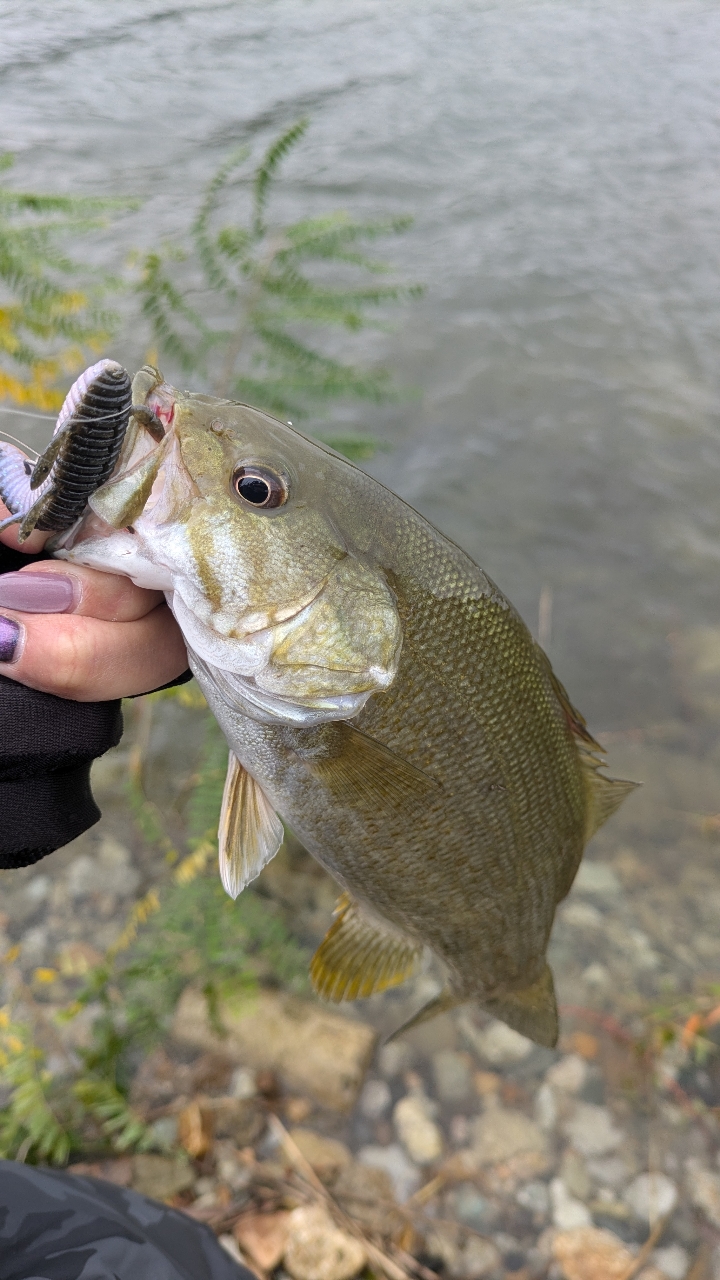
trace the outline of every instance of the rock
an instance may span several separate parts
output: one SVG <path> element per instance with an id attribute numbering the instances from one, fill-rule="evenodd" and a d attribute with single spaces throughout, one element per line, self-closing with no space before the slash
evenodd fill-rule
<path id="1" fill-rule="evenodd" d="M 457 1052 L 450 1049 L 443 1049 L 432 1055 L 432 1064 L 437 1093 L 440 1100 L 447 1104 L 463 1103 L 473 1095 L 474 1091 L 470 1060 L 467 1054 Z"/>
<path id="2" fill-rule="evenodd" d="M 558 1108 L 554 1092 L 549 1084 L 543 1083 L 537 1091 L 534 1104 L 534 1119 L 542 1131 L 549 1134 L 555 1128 L 558 1117 Z"/>
<path id="3" fill-rule="evenodd" d="M 284 1266 L 294 1280 L 350 1280 L 364 1267 L 366 1260 L 365 1250 L 358 1240 L 336 1227 L 326 1210 L 320 1206 L 311 1205 L 298 1207 L 290 1213 L 288 1241 L 284 1257 Z"/>
<path id="4" fill-rule="evenodd" d="M 343 1167 L 348 1166 L 352 1158 L 349 1148 L 340 1141 L 322 1136 L 309 1129 L 297 1127 L 290 1130 L 290 1135 L 305 1158 L 322 1181 L 328 1182 L 334 1179 Z"/>
<path id="5" fill-rule="evenodd" d="M 289 1237 L 289 1225 L 291 1214 L 283 1210 L 272 1213 L 247 1213 L 238 1218 L 233 1226 L 233 1237 L 244 1253 L 253 1263 L 263 1271 L 273 1271 L 284 1257 Z"/>
<path id="6" fill-rule="evenodd" d="M 551 1181 L 549 1190 L 551 1203 L 553 1224 L 562 1231 L 570 1231 L 577 1228 L 592 1226 L 592 1217 L 586 1206 L 579 1200 L 572 1197 L 562 1178 L 556 1177 Z"/>
<path id="7" fill-rule="evenodd" d="M 428 1113 L 427 1100 L 422 1096 L 411 1094 L 398 1101 L 393 1112 L 393 1121 L 397 1134 L 414 1163 L 421 1165 L 432 1163 L 441 1156 L 443 1148 L 442 1133 Z"/>
<path id="8" fill-rule="evenodd" d="M 585 894 L 601 896 L 610 896 L 618 894 L 622 891 L 622 886 L 613 868 L 604 863 L 591 861 L 585 859 L 581 864 L 573 884 L 573 890 Z"/>
<path id="9" fill-rule="evenodd" d="M 635 1218 L 652 1227 L 657 1219 L 663 1217 L 674 1209 L 678 1199 L 678 1193 L 674 1182 L 664 1174 L 657 1172 L 642 1174 L 635 1178 L 626 1189 L 623 1198 L 626 1205 Z"/>
<path id="10" fill-rule="evenodd" d="M 585 1161 L 573 1148 L 568 1148 L 565 1152 L 562 1159 L 559 1173 L 570 1195 L 582 1201 L 586 1201 L 592 1188 Z"/>
<path id="11" fill-rule="evenodd" d="M 602 928 L 604 922 L 602 913 L 590 903 L 571 901 L 560 911 L 560 919 L 565 925 L 584 930 L 598 930 Z"/>
<path id="12" fill-rule="evenodd" d="M 132 1180 L 132 1161 L 128 1156 L 94 1162 L 84 1162 L 73 1164 L 65 1171 L 74 1175 L 96 1177 L 122 1187 L 130 1187 Z"/>
<path id="13" fill-rule="evenodd" d="M 459 1184 L 450 1191 L 447 1197 L 453 1216 L 465 1225 L 481 1233 L 491 1230 L 498 1218 L 498 1210 L 494 1204 L 479 1192 L 476 1186 L 470 1182 L 464 1182 Z"/>
<path id="14" fill-rule="evenodd" d="M 606 1230 L 587 1226 L 559 1232 L 552 1241 L 552 1256 L 559 1265 L 564 1280 L 623 1280 L 633 1261 L 633 1255 L 617 1236 Z"/>
<path id="15" fill-rule="evenodd" d="M 377 1079 L 367 1080 L 363 1087 L 358 1104 L 360 1112 L 366 1118 L 374 1121 L 380 1119 L 388 1110 L 392 1101 L 392 1094 L 386 1081 Z"/>
<path id="16" fill-rule="evenodd" d="M 332 1186 L 332 1195 L 343 1210 L 373 1236 L 392 1238 L 401 1233 L 406 1221 L 397 1206 L 392 1182 L 387 1172 L 379 1168 L 375 1168 L 353 1161 L 341 1169 Z"/>
<path id="17" fill-rule="evenodd" d="M 240 1099 L 230 1096 L 215 1098 L 203 1098 L 203 1103 L 213 1116 L 215 1135 L 219 1138 L 231 1138 L 239 1149 L 253 1145 L 260 1137 L 265 1127 L 266 1115 L 254 1099 Z"/>
<path id="18" fill-rule="evenodd" d="M 101 841 L 96 859 L 82 854 L 70 864 L 66 874 L 67 891 L 71 899 L 81 898 L 97 893 L 126 896 L 135 892 L 141 881 L 140 873 L 133 867 L 130 851 L 107 834 Z"/>
<path id="19" fill-rule="evenodd" d="M 720 1229 L 720 1176 L 704 1168 L 695 1159 L 689 1159 L 686 1164 L 686 1181 L 688 1194 L 693 1205 L 703 1213 L 712 1226 Z"/>
<path id="20" fill-rule="evenodd" d="M 465 1234 L 452 1223 L 438 1223 L 432 1225 L 427 1232 L 425 1240 L 425 1251 L 430 1257 L 440 1259 L 442 1263 L 443 1273 L 453 1280 L 477 1280 L 497 1274 L 502 1262 L 500 1251 L 492 1241 L 480 1239 L 478 1236 Z"/>
<path id="21" fill-rule="evenodd" d="M 583 1088 L 587 1079 L 588 1069 L 586 1060 L 576 1053 L 566 1055 L 546 1071 L 545 1082 L 555 1089 L 572 1094 L 577 1094 Z"/>
<path id="22" fill-rule="evenodd" d="M 172 1034 L 177 1042 L 220 1052 L 251 1068 L 277 1071 L 292 1090 L 310 1095 L 325 1106 L 342 1111 L 349 1111 L 356 1101 L 375 1043 L 376 1033 L 369 1025 L 333 1014 L 307 1001 L 263 990 L 255 997 L 240 997 L 220 1003 L 219 1016 L 228 1033 L 223 1039 L 210 1026 L 204 995 L 193 988 L 187 988 L 180 999 L 173 1023 Z"/>
<path id="23" fill-rule="evenodd" d="M 495 1244 L 486 1239 L 481 1239 L 476 1236 L 470 1236 L 465 1243 L 460 1253 L 458 1275 L 464 1280 L 477 1280 L 497 1274 L 501 1261 L 501 1256 Z"/>
<path id="24" fill-rule="evenodd" d="M 532 1181 L 527 1183 L 518 1190 L 515 1197 L 517 1203 L 530 1212 L 536 1221 L 542 1221 L 546 1219 L 550 1211 L 550 1196 L 547 1184 L 540 1181 Z"/>
<path id="25" fill-rule="evenodd" d="M 569 1120 L 564 1125 L 565 1132 L 575 1148 L 582 1154 L 589 1157 L 605 1155 L 617 1149 L 623 1141 L 624 1133 L 615 1126 L 612 1115 L 608 1109 L 591 1103 L 577 1103 Z"/>
<path id="26" fill-rule="evenodd" d="M 41 966 L 45 958 L 48 944 L 48 930 L 43 926 L 37 926 L 27 930 L 23 935 L 21 942 L 21 961 L 24 966 L 31 968 Z"/>
<path id="27" fill-rule="evenodd" d="M 599 990 L 610 986 L 612 982 L 612 977 L 607 967 L 598 962 L 592 962 L 582 973 L 582 979 L 586 984 Z"/>
<path id="28" fill-rule="evenodd" d="M 686 1249 L 677 1243 L 654 1250 L 651 1256 L 652 1262 L 667 1280 L 684 1280 L 690 1266 L 690 1257 Z"/>
<path id="29" fill-rule="evenodd" d="M 170 1157 L 152 1154 L 140 1154 L 132 1157 L 132 1189 L 157 1200 L 165 1201 L 192 1187 L 195 1182 L 195 1174 L 185 1156 Z"/>
<path id="30" fill-rule="evenodd" d="M 246 1067 L 238 1067 L 232 1072 L 229 1091 L 231 1096 L 239 1100 L 245 1100 L 257 1096 L 257 1087 L 255 1073 Z"/>
<path id="31" fill-rule="evenodd" d="M 399 1203 L 405 1203 L 420 1185 L 420 1174 L 415 1165 L 411 1163 L 402 1147 L 398 1144 L 391 1144 L 387 1146 L 369 1145 L 361 1148 L 357 1155 L 358 1162 L 368 1167 L 384 1171 L 389 1177 L 393 1186 L 396 1198 Z"/>
<path id="32" fill-rule="evenodd" d="M 381 1074 L 389 1079 L 401 1074 L 412 1066 L 415 1056 L 412 1046 L 402 1040 L 392 1042 L 381 1047 L 378 1054 L 378 1068 Z"/>
<path id="33" fill-rule="evenodd" d="M 519 1111 L 494 1106 L 485 1111 L 481 1116 L 475 1118 L 471 1125 L 471 1146 L 479 1165 L 490 1165 L 506 1160 L 521 1153 L 534 1152 L 545 1154 L 546 1146 L 545 1138 L 538 1125 Z"/>
<path id="34" fill-rule="evenodd" d="M 620 1156 L 610 1156 L 603 1158 L 587 1161 L 587 1167 L 588 1173 L 594 1181 L 602 1186 L 609 1187 L 617 1190 L 626 1184 L 631 1174 L 631 1170 L 625 1160 Z"/>
<path id="35" fill-rule="evenodd" d="M 512 1029 L 502 1022 L 494 1020 L 487 1027 L 480 1031 L 474 1028 L 473 1046 L 487 1062 L 496 1067 L 511 1065 L 523 1060 L 534 1050 L 533 1042 Z"/>

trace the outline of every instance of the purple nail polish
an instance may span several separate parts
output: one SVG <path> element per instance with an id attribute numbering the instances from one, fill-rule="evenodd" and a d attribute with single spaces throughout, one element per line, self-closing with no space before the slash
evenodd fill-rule
<path id="1" fill-rule="evenodd" d="M 0 663 L 10 663 L 14 660 L 15 654 L 21 634 L 21 625 L 13 619 L 0 615 Z"/>
<path id="2" fill-rule="evenodd" d="M 70 576 L 59 574 L 19 572 L 11 572 L 0 575 L 0 606 L 25 612 L 38 613 L 61 613 L 71 610 L 75 601 L 75 583 Z"/>

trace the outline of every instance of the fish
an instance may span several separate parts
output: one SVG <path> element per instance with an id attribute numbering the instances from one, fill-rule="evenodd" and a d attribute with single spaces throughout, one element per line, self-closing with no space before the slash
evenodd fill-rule
<path id="1" fill-rule="evenodd" d="M 434 954 L 444 968 L 444 987 L 406 1026 L 469 1001 L 541 1045 L 554 1046 L 558 1037 L 558 1008 L 546 951 L 557 905 L 569 892 L 587 842 L 637 784 L 602 774 L 604 755 L 515 608 L 467 554 L 391 491 L 330 448 L 257 409 L 217 397 L 177 390 L 148 364 L 132 381 L 132 415 L 115 473 L 90 495 L 85 515 L 51 544 L 61 559 L 128 576 L 139 585 L 163 591 L 187 643 L 190 666 L 229 744 L 229 763 L 219 827 L 219 868 L 227 892 L 236 897 L 274 857 L 289 826 L 342 890 L 333 920 L 310 965 L 317 995 L 334 1002 L 367 997 L 405 982 Z M 162 424 L 153 435 L 144 423 Z"/>
<path id="2" fill-rule="evenodd" d="M 12 445 L 0 443 L 0 496 L 11 515 L 0 524 L 0 528 L 19 522 L 18 541 L 23 543 L 35 529 L 56 532 L 71 528 L 85 512 L 89 495 L 112 475 L 122 447 L 131 411 L 131 381 L 127 370 L 115 360 L 103 359 L 87 369 L 73 384 L 60 410 L 52 439 L 48 447 L 33 464 L 21 450 Z"/>

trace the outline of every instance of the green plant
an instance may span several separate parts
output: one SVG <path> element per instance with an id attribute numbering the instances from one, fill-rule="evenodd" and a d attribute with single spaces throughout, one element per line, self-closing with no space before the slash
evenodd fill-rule
<path id="1" fill-rule="evenodd" d="M 389 268 L 360 251 L 364 243 L 404 231 L 412 220 L 406 216 L 361 223 L 341 211 L 277 227 L 268 218 L 270 196 L 282 161 L 303 137 L 309 122 L 300 120 L 273 142 L 250 178 L 251 199 L 245 222 L 216 227 L 217 215 L 248 159 L 247 148 L 234 153 L 211 180 L 190 231 L 190 248 L 151 252 L 144 260 L 141 285 L 142 305 L 160 352 L 175 361 L 183 371 L 207 378 L 218 394 L 244 400 L 279 416 L 301 419 L 338 400 L 361 399 L 379 402 L 396 394 L 386 371 L 369 372 L 335 359 L 313 344 L 308 335 L 330 327 L 355 332 L 379 322 L 370 320 L 370 310 L 419 296 L 421 288 L 395 283 L 358 283 L 358 276 L 381 276 Z M 321 437 L 351 457 L 367 457 L 373 446 L 367 436 Z M 185 259 L 198 279 L 194 302 L 173 280 L 178 259 Z M 221 305 L 223 321 L 209 320 Z"/>
<path id="2" fill-rule="evenodd" d="M 89 352 L 99 352 L 117 327 L 117 317 L 101 305 L 105 294 L 120 287 L 119 281 L 68 256 L 60 246 L 70 237 L 84 236 L 105 223 L 109 212 L 127 206 L 131 202 L 20 192 L 0 183 L 0 394 L 16 402 L 50 410 L 60 407 L 64 394 L 56 384 L 81 365 Z M 1 155 L 0 173 L 12 165 L 11 155 Z"/>
<path id="3" fill-rule="evenodd" d="M 101 963 L 87 974 L 73 999 L 55 1016 L 60 1023 L 71 1021 L 90 1004 L 96 1012 L 89 1046 L 79 1049 L 66 1074 L 54 1076 L 46 1068 L 46 1054 L 41 1046 L 48 1019 L 25 991 L 23 1018 L 0 1009 L 0 1081 L 9 1091 L 8 1103 L 0 1112 L 0 1155 L 63 1164 L 72 1152 L 144 1150 L 153 1143 L 153 1134 L 128 1102 L 128 1091 L 139 1060 L 160 1041 L 168 1029 L 180 993 L 191 982 L 204 992 L 210 1016 L 220 1034 L 224 1032 L 218 1013 L 222 997 L 239 991 L 251 995 L 260 980 L 300 991 L 306 982 L 307 954 L 289 935 L 274 905 L 248 889 L 236 903 L 226 896 L 211 862 L 216 849 L 215 831 L 227 756 L 222 735 L 197 694 L 183 687 L 174 694 L 194 706 L 205 719 L 205 742 L 186 805 L 186 855 L 178 861 L 165 887 L 151 889 L 132 909 L 124 929 Z M 141 770 L 131 780 L 135 808 L 151 841 L 166 850 L 169 843 L 162 813 L 141 794 Z"/>

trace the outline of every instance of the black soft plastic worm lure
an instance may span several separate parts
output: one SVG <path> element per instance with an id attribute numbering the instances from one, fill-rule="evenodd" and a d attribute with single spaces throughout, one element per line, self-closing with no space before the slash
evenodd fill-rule
<path id="1" fill-rule="evenodd" d="M 84 513 L 89 496 L 110 478 L 118 459 L 132 410 L 131 382 L 128 372 L 116 361 L 105 358 L 84 371 L 70 389 L 60 412 L 51 442 L 34 465 L 18 447 L 0 443 L 0 496 L 12 515 L 0 524 L 0 528 L 13 522 L 20 523 L 18 540 L 23 543 L 34 529 L 57 532 L 69 529 Z"/>

